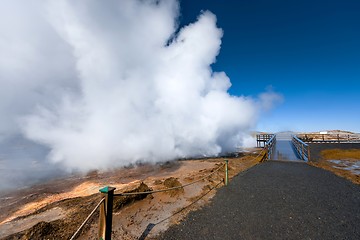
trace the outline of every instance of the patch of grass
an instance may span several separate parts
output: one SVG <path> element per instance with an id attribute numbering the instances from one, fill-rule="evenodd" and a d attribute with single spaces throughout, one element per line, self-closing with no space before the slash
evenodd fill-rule
<path id="1" fill-rule="evenodd" d="M 327 149 L 329 150 L 325 150 L 321 151 L 321 153 L 322 159 L 327 160 L 332 160 L 330 159 L 339 160 L 346 160 L 351 159 L 360 160 L 360 149 L 350 149 L 346 150 L 342 149 Z"/>

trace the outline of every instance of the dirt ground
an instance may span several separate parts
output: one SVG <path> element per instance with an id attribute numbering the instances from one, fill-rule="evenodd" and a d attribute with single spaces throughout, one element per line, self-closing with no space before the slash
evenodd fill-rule
<path id="1" fill-rule="evenodd" d="M 214 195 L 217 188 L 222 187 L 225 173 L 223 165 L 225 158 L 210 158 L 206 159 L 167 162 L 160 164 L 145 164 L 104 172 L 94 171 L 84 176 L 74 176 L 64 179 L 54 180 L 31 188 L 14 191 L 0 196 L 0 239 L 69 239 L 102 198 L 99 189 L 105 186 L 111 186 L 116 188 L 115 193 L 130 191 L 134 192 L 165 189 L 190 183 L 200 179 L 219 168 L 219 170 L 207 178 L 187 187 L 176 190 L 133 197 L 118 197 L 114 198 L 113 239 L 155 239 L 158 234 L 167 229 L 170 225 L 178 223 L 188 213 L 205 205 Z M 259 150 L 252 149 L 250 152 L 241 154 L 237 157 L 229 158 L 229 178 L 257 164 L 262 156 L 258 156 Z M 80 233 L 78 239 L 97 239 L 99 212 L 96 213 Z"/>
<path id="2" fill-rule="evenodd" d="M 325 169 L 332 172 L 341 177 L 343 177 L 351 181 L 356 184 L 360 184 L 360 149 L 329 149 L 321 151 L 321 157 L 319 161 L 315 162 L 311 162 L 308 164 Z"/>

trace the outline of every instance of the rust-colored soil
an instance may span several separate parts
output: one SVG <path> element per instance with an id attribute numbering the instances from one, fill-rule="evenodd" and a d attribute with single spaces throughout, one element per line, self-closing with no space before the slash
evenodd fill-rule
<path id="1" fill-rule="evenodd" d="M 124 168 L 108 172 L 99 172 L 95 171 L 85 176 L 75 176 L 70 178 L 55 180 L 42 185 L 35 186 L 30 189 L 19 190 L 0 197 L 0 239 L 68 239 L 76 230 L 102 197 L 98 190 L 102 187 L 109 185 L 117 188 L 115 192 L 159 190 L 186 184 L 200 179 L 212 172 L 224 163 L 224 158 L 210 158 L 212 159 L 176 161 L 153 165 L 145 164 L 140 166 Z M 141 236 L 147 239 L 152 239 L 171 225 L 179 222 L 187 213 L 204 205 L 210 200 L 215 193 L 215 189 L 223 185 L 224 169 L 222 166 L 219 171 L 207 178 L 185 188 L 146 195 L 130 197 L 118 197 L 114 198 L 113 239 L 137 239 Z M 256 158 L 257 153 L 253 152 L 236 158 L 229 158 L 229 175 L 230 179 L 240 172 L 258 163 L 261 157 Z M 98 225 L 98 211 L 80 234 L 79 239 L 97 239 Z"/>

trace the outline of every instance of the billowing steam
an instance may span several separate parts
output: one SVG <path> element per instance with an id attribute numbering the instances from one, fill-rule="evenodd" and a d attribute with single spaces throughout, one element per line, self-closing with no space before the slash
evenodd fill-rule
<path id="1" fill-rule="evenodd" d="M 85 170 L 125 165 L 139 161 L 161 161 L 183 157 L 213 155 L 233 150 L 243 144 L 244 139 L 248 139 L 247 130 L 255 126 L 259 111 L 270 106 L 272 101 L 278 97 L 275 93 L 266 94 L 257 99 L 229 95 L 230 81 L 224 72 L 213 72 L 211 66 L 219 52 L 223 33 L 216 25 L 216 16 L 208 11 L 202 12 L 194 23 L 178 30 L 179 2 L 172 0 L 70 1 L 12 1 L 2 1 L 0 9 L 0 84 L 0 134 L 8 136 L 21 133 L 29 139 L 48 147 L 50 151 L 48 157 L 50 161 L 59 163 L 69 169 Z"/>

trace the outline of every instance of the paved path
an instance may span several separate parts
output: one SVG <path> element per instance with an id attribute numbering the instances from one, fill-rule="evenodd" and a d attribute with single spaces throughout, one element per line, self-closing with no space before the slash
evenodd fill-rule
<path id="1" fill-rule="evenodd" d="M 360 239 L 360 187 L 327 171 L 310 166 L 304 163 L 270 161 L 256 166 L 234 178 L 228 186 L 220 189 L 210 204 L 202 209 L 192 213 L 180 224 L 171 228 L 159 238 L 162 239 L 281 239 Z"/>

